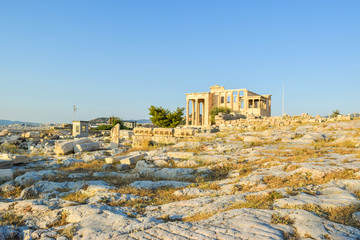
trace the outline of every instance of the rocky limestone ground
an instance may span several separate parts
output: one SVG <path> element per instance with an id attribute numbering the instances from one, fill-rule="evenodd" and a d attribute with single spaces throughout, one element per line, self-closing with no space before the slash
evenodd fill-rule
<path id="1" fill-rule="evenodd" d="M 28 163 L 13 166 L 14 180 L 0 185 L 0 239 L 55 239 L 59 240 L 72 239 L 354 239 L 360 239 L 360 120 L 352 121 L 263 128 L 245 131 L 223 131 L 216 133 L 199 133 L 193 139 L 166 146 L 154 146 L 144 145 L 144 149 L 132 149 L 126 141 L 120 148 L 112 149 L 104 136 L 94 137 L 74 153 L 59 156 L 55 154 L 56 148 L 53 140 L 21 140 L 21 136 L 5 133 L 0 139 L 3 151 L 26 154 L 31 158 Z M 97 145 L 98 150 L 85 152 L 80 149 Z M 27 152 L 15 147 L 27 147 Z"/>

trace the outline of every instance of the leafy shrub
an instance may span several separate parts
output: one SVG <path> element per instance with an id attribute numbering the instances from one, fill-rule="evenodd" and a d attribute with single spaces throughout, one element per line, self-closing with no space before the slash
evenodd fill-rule
<path id="1" fill-rule="evenodd" d="M 331 117 L 338 117 L 336 116 L 341 115 L 340 110 L 334 110 L 331 115 Z"/>
<path id="2" fill-rule="evenodd" d="M 163 107 L 159 107 L 151 106 L 149 109 L 150 113 L 148 114 L 151 116 L 150 119 L 152 123 L 159 127 L 172 128 L 173 128 L 181 124 L 182 120 L 183 120 L 184 108 L 179 108 L 179 107 L 174 111 L 172 112 L 168 109 L 164 109 Z"/>

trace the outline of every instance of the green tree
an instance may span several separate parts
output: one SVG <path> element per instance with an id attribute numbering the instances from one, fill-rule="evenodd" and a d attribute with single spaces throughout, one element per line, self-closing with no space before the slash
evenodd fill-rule
<path id="1" fill-rule="evenodd" d="M 159 107 L 151 106 L 149 109 L 149 113 L 151 122 L 157 126 L 162 127 L 169 128 L 173 128 L 179 125 L 182 121 L 183 120 L 184 108 L 179 108 L 179 107 L 174 111 L 172 112 L 168 109 L 164 109 L 163 107 Z"/>
<path id="2" fill-rule="evenodd" d="M 341 115 L 340 110 L 337 109 L 337 110 L 332 111 L 331 117 L 338 117 L 336 116 Z"/>
<path id="3" fill-rule="evenodd" d="M 220 113 L 225 113 L 229 114 L 231 111 L 231 109 L 224 107 L 215 107 L 211 109 L 210 114 L 211 124 L 215 124 L 215 116 Z"/>

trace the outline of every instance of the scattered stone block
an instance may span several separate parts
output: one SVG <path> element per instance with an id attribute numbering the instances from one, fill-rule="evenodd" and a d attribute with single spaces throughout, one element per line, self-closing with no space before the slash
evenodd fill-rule
<path id="1" fill-rule="evenodd" d="M 15 154 L 0 154 L 0 161 L 3 160 L 11 160 L 13 165 L 27 163 L 30 161 L 30 158 L 27 156 Z"/>
<path id="2" fill-rule="evenodd" d="M 58 155 L 64 155 L 69 154 L 74 152 L 74 149 L 75 145 L 80 144 L 88 143 L 93 142 L 88 138 L 84 138 L 82 139 L 75 140 L 69 141 L 59 141 L 55 143 L 55 148 L 54 152 Z"/>
<path id="3" fill-rule="evenodd" d="M 121 160 L 128 157 L 129 156 L 117 156 L 113 157 L 109 157 L 105 158 L 106 163 L 113 163 L 120 162 L 120 160 Z"/>
<path id="4" fill-rule="evenodd" d="M 142 153 L 135 155 L 126 157 L 126 158 L 120 160 L 120 163 L 124 164 L 128 164 L 131 165 L 135 164 L 140 160 L 144 159 L 144 157 L 148 154 Z"/>
<path id="5" fill-rule="evenodd" d="M 82 152 L 91 151 L 95 151 L 100 149 L 100 143 L 98 142 L 89 142 L 91 143 L 77 144 L 74 146 L 74 151 L 75 153 Z"/>
<path id="6" fill-rule="evenodd" d="M 130 169 L 130 165 L 128 164 L 117 164 L 116 167 L 117 170 L 120 171 L 129 170 Z"/>
<path id="7" fill-rule="evenodd" d="M 28 132 L 24 134 L 23 133 L 23 137 L 28 138 L 40 138 L 41 137 L 39 132 Z"/>

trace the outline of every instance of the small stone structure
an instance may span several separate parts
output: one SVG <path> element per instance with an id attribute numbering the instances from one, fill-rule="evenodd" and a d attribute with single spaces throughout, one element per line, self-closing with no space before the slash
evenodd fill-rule
<path id="1" fill-rule="evenodd" d="M 123 121 L 124 126 L 130 129 L 134 129 L 137 125 L 137 122 L 135 121 Z"/>
<path id="2" fill-rule="evenodd" d="M 210 92 L 192 93 L 186 94 L 186 125 L 199 126 L 211 126 L 210 116 L 210 112 L 213 107 L 224 107 L 228 108 L 233 112 L 246 116 L 250 115 L 267 117 L 271 117 L 271 95 L 260 95 L 245 89 L 237 89 L 227 90 L 222 86 L 217 85 L 210 87 Z M 190 108 L 189 103 L 192 102 L 191 110 L 192 108 L 191 117 L 190 116 Z"/>
<path id="3" fill-rule="evenodd" d="M 73 121 L 72 132 L 72 136 L 77 137 L 88 137 L 89 135 L 89 121 Z"/>

